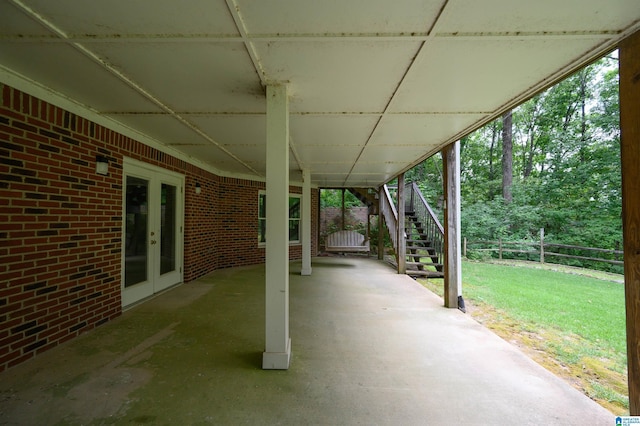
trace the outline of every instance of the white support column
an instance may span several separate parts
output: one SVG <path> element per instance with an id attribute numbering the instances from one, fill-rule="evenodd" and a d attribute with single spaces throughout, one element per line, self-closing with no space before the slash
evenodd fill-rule
<path id="1" fill-rule="evenodd" d="M 263 369 L 289 369 L 291 345 L 289 334 L 289 177 L 289 112 L 287 86 L 283 85 L 268 85 L 267 90 L 267 137 L 266 174 L 266 250 L 265 351 L 263 355 Z"/>
<path id="2" fill-rule="evenodd" d="M 444 298 L 446 307 L 453 308 L 458 308 L 458 297 L 462 295 L 461 241 L 461 211 L 460 188 L 460 145 L 459 141 L 450 145 L 443 150 L 443 158 L 445 179 L 445 211 L 444 215 L 445 225 L 445 276 L 444 281 L 445 293 Z"/>
<path id="3" fill-rule="evenodd" d="M 301 239 L 302 243 L 302 264 L 301 275 L 308 276 L 312 274 L 311 259 L 311 174 L 309 169 L 304 169 L 302 172 L 303 182 L 302 205 Z"/>

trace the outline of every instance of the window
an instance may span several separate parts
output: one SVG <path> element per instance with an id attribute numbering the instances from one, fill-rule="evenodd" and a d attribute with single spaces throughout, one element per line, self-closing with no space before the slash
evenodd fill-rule
<path id="1" fill-rule="evenodd" d="M 301 195 L 289 195 L 289 243 L 300 243 L 301 200 Z M 260 192 L 258 202 L 258 241 L 260 245 L 266 243 L 266 195 L 264 192 Z"/>

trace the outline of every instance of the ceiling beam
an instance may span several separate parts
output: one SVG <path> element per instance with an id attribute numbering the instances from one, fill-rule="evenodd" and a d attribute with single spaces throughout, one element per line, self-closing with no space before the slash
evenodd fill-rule
<path id="1" fill-rule="evenodd" d="M 238 6 L 235 0 L 226 0 L 226 4 L 229 11 L 232 16 L 235 25 L 241 36 L 239 41 L 243 43 L 248 54 L 253 64 L 255 70 L 265 91 L 265 97 L 266 95 L 266 88 L 268 81 L 262 63 L 255 47 L 248 35 L 247 28 L 243 18 L 242 17 Z"/>
<path id="2" fill-rule="evenodd" d="M 240 43 L 251 44 L 255 42 L 316 42 L 355 41 L 370 42 L 374 41 L 387 42 L 405 41 L 409 42 L 426 41 L 432 38 L 449 38 L 463 40 L 503 40 L 501 41 L 556 39 L 592 39 L 596 38 L 609 39 L 618 37 L 625 31 L 613 30 L 587 31 L 568 31 L 494 32 L 429 33 L 425 32 L 413 33 L 356 33 L 264 34 L 247 34 L 244 22 L 238 12 L 232 14 L 241 36 L 233 34 L 117 34 L 69 34 L 67 40 L 62 40 L 57 37 L 48 35 L 8 34 L 0 35 L 0 41 L 21 42 L 56 43 L 75 42 L 87 44 L 94 43 L 121 43 L 126 42 L 147 43 L 196 43 L 205 42 L 228 43 Z M 260 62 L 254 47 L 251 55 L 255 54 L 255 60 Z M 227 0 L 227 4 L 235 4 L 233 0 Z"/>

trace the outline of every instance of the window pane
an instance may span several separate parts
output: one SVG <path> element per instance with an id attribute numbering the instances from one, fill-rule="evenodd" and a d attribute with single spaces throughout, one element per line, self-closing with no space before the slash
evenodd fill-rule
<path id="1" fill-rule="evenodd" d="M 300 240 L 300 228 L 301 206 L 301 199 L 298 195 L 294 197 L 289 197 L 289 241 L 294 241 L 296 242 Z M 266 243 L 266 194 L 259 194 L 258 205 L 258 243 Z"/>
<path id="2" fill-rule="evenodd" d="M 289 241 L 298 241 L 300 240 L 299 233 L 300 221 L 298 220 L 291 219 L 289 222 Z"/>
<path id="3" fill-rule="evenodd" d="M 136 177 L 126 176 L 126 213 L 125 236 L 126 240 L 125 245 L 125 288 L 147 280 L 148 274 L 147 268 L 148 258 L 147 235 L 149 181 Z"/>
<path id="4" fill-rule="evenodd" d="M 261 218 L 266 218 L 266 195 L 264 194 L 259 194 L 259 204 L 258 209 L 259 207 L 258 217 Z"/>
<path id="5" fill-rule="evenodd" d="M 259 219 L 258 239 L 259 243 L 265 243 L 266 241 L 266 219 Z"/>
<path id="6" fill-rule="evenodd" d="M 176 235 L 177 189 L 175 186 L 163 183 L 161 187 L 161 219 L 160 242 L 161 259 L 160 272 L 161 275 L 176 270 L 176 255 L 175 251 L 176 245 Z"/>
<path id="7" fill-rule="evenodd" d="M 295 218 L 300 218 L 300 200 L 302 200 L 298 197 L 289 197 L 289 217 L 290 219 Z"/>

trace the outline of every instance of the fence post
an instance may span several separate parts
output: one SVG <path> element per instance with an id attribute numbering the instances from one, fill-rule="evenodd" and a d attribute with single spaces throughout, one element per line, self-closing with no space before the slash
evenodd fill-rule
<path id="1" fill-rule="evenodd" d="M 464 237 L 463 242 L 463 257 L 466 258 L 467 256 L 467 239 L 468 238 Z"/>
<path id="2" fill-rule="evenodd" d="M 544 254 L 544 228 L 541 228 L 540 231 L 540 262 L 542 265 L 545 261 Z"/>
<path id="3" fill-rule="evenodd" d="M 502 246 L 502 240 L 500 236 L 499 241 L 499 260 L 501 260 L 503 259 Z"/>

